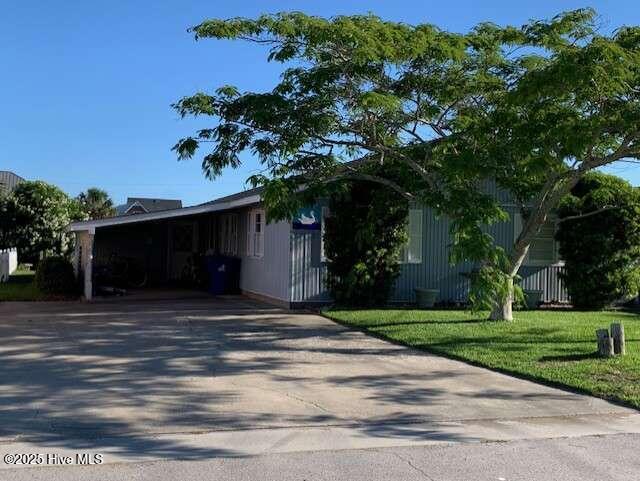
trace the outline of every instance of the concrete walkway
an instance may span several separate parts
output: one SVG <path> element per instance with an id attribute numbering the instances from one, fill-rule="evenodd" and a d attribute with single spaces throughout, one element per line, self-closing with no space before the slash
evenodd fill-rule
<path id="1" fill-rule="evenodd" d="M 597 399 L 551 388 L 383 342 L 335 324 L 319 316 L 291 313 L 241 298 L 227 299 L 91 304 L 0 304 L 0 376 L 0 454 L 20 452 L 95 452 L 105 454 L 107 463 L 175 459 L 203 460 L 215 457 L 234 457 L 270 453 L 424 445 L 640 432 L 640 417 L 636 412 Z"/>

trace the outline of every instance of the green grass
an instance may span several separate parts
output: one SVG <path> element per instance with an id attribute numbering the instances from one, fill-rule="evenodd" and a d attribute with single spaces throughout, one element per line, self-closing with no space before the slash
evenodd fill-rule
<path id="1" fill-rule="evenodd" d="M 560 385 L 640 408 L 640 315 L 624 312 L 526 311 L 515 313 L 515 322 L 486 322 L 486 314 L 475 314 L 463 311 L 370 310 L 331 310 L 324 313 L 328 318 L 390 340 L 431 352 L 467 361 L 487 367 L 556 385 Z M 595 329 L 608 327 L 614 321 L 623 322 L 627 344 L 627 356 L 604 359 L 596 356 Z"/>
<path id="2" fill-rule="evenodd" d="M 17 271 L 9 277 L 9 280 L 5 283 L 0 283 L 0 302 L 5 301 L 31 301 L 44 300 L 46 297 L 43 293 L 38 290 L 34 284 L 34 272 L 30 271 Z"/>

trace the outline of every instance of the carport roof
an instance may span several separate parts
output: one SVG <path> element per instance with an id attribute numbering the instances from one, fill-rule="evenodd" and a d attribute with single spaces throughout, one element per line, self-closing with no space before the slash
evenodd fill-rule
<path id="1" fill-rule="evenodd" d="M 70 223 L 69 228 L 70 231 L 87 231 L 94 232 L 96 228 L 161 220 L 221 211 L 247 206 L 254 204 L 260 203 L 261 199 L 260 193 L 262 189 L 252 189 L 243 192 L 224 197 L 199 205 L 177 209 L 145 213 L 127 216 L 119 216 L 103 219 Z"/>

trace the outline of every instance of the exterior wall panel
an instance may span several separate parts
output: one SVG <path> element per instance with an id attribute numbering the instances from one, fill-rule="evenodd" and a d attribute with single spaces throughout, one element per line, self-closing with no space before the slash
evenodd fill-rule
<path id="1" fill-rule="evenodd" d="M 291 302 L 326 302 L 331 299 L 326 288 L 326 265 L 320 261 L 320 231 L 295 231 L 291 230 Z"/>
<path id="2" fill-rule="evenodd" d="M 569 302 L 569 297 L 567 291 L 562 282 L 560 275 L 563 271 L 563 267 L 556 265 L 539 267 L 523 266 L 520 272 L 522 279 L 522 288 L 529 290 L 543 290 L 543 295 L 542 299 L 544 302 L 557 303 L 564 303 Z"/>
<path id="3" fill-rule="evenodd" d="M 423 215 L 422 264 L 402 264 L 401 273 L 395 284 L 391 301 L 411 303 L 415 301 L 414 287 L 435 288 L 440 290 L 439 300 L 446 302 L 464 302 L 468 299 L 469 283 L 468 274 L 475 268 L 472 263 L 466 262 L 455 265 L 450 264 L 450 247 L 452 242 L 450 233 L 451 221 L 445 217 L 438 217 L 432 209 L 424 208 Z M 319 232 L 291 231 L 291 302 L 326 302 L 330 300 L 324 281 L 326 277 L 326 266 L 315 259 L 314 245 L 319 242 Z M 568 296 L 559 278 L 562 266 L 543 266 L 539 267 L 523 266 L 520 273 L 524 289 L 543 289 L 543 302 L 568 302 Z M 487 227 L 487 232 L 492 235 L 498 245 L 508 250 L 512 246 L 515 236 L 513 219 L 517 209 L 507 192 L 496 187 L 495 183 L 487 182 L 485 189 L 499 200 L 510 216 L 510 220 Z"/>
<path id="4" fill-rule="evenodd" d="M 289 302 L 289 296 L 290 235 L 290 224 L 286 222 L 269 223 L 264 226 L 264 254 L 262 258 L 248 257 L 247 252 L 247 231 L 249 210 L 239 213 L 239 255 L 241 259 L 241 267 L 240 286 L 243 290 Z"/>

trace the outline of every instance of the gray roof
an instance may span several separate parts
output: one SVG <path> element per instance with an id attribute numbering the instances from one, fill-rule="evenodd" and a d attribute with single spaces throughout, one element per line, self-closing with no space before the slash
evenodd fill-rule
<path id="1" fill-rule="evenodd" d="M 256 190 L 252 190 L 226 197 L 204 204 L 189 207 L 172 209 L 156 212 L 143 213 L 136 215 L 124 215 L 103 219 L 78 222 L 73 223 L 68 227 L 73 231 L 95 231 L 96 228 L 118 225 L 130 224 L 165 219 L 169 219 L 218 212 L 222 212 L 234 209 L 248 207 L 260 203 L 260 197 Z"/>
<path id="2" fill-rule="evenodd" d="M 156 212 L 183 208 L 182 207 L 182 201 L 174 199 L 142 198 L 134 197 L 129 197 L 126 204 L 120 205 L 116 207 L 117 215 L 126 215 L 128 210 L 132 210 L 137 213 L 141 211 L 148 212 Z"/>
<path id="3" fill-rule="evenodd" d="M 259 187 L 247 190 L 212 200 L 199 205 L 210 205 L 227 202 L 233 201 L 260 194 L 262 193 L 263 189 L 262 187 Z"/>

